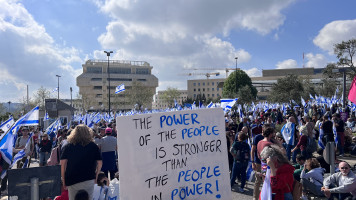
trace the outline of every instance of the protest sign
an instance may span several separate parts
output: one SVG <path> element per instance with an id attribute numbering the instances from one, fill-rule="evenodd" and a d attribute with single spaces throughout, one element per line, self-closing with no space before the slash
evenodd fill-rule
<path id="1" fill-rule="evenodd" d="M 229 171 L 227 153 L 227 148 L 223 110 L 219 108 L 208 109 L 188 110 L 118 117 L 117 121 L 120 180 L 120 199 L 129 200 L 146 200 L 202 199 L 206 200 L 219 199 L 227 200 L 232 199 L 229 178 Z"/>

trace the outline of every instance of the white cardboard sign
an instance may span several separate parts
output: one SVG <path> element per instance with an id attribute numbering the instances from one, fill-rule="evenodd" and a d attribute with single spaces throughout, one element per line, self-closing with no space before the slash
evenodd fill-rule
<path id="1" fill-rule="evenodd" d="M 219 108 L 213 108 L 148 114 L 118 117 L 117 119 L 119 158 L 120 186 L 120 199 L 125 200 L 159 200 L 202 199 L 206 200 L 221 199 L 227 200 L 232 199 L 229 177 L 229 171 L 223 109 Z"/>

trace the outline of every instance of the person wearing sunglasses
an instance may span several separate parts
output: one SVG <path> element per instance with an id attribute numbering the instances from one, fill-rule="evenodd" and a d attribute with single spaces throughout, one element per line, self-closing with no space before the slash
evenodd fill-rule
<path id="1" fill-rule="evenodd" d="M 340 172 L 334 174 L 324 179 L 323 187 L 321 189 L 324 193 L 326 197 L 330 199 L 334 199 L 334 197 L 340 200 L 341 200 L 345 199 L 349 197 L 356 196 L 356 175 L 351 171 L 351 167 L 348 163 L 343 161 L 339 163 L 339 166 Z"/>

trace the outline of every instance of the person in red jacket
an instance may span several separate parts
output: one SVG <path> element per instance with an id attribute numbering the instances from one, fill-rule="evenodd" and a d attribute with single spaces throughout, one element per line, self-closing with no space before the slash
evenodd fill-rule
<path id="1" fill-rule="evenodd" d="M 271 145 L 265 147 L 261 153 L 261 161 L 267 163 L 271 170 L 270 179 L 271 177 L 271 182 L 272 193 L 274 197 L 273 200 L 293 200 L 292 192 L 293 186 L 293 180 L 294 182 L 293 174 L 295 169 L 289 162 L 286 156 L 277 145 Z"/>

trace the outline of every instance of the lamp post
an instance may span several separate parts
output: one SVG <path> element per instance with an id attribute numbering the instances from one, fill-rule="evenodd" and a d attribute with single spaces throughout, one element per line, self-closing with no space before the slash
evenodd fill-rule
<path id="1" fill-rule="evenodd" d="M 110 77 L 109 62 L 110 54 L 114 52 L 112 51 L 104 51 L 105 54 L 106 52 L 108 59 L 108 65 L 107 69 L 108 75 L 108 86 L 109 84 L 108 92 L 108 107 L 109 113 L 110 115 L 111 107 L 111 95 L 110 97 L 111 92 L 110 85 Z"/>
<path id="2" fill-rule="evenodd" d="M 237 78 L 238 80 L 237 75 L 237 63 L 238 57 L 235 57 L 236 62 L 235 71 L 235 79 L 236 83 L 235 92 L 237 96 L 238 85 L 237 84 Z"/>
<path id="3" fill-rule="evenodd" d="M 9 114 L 11 110 L 10 103 L 11 105 L 11 101 L 7 102 L 9 105 L 9 112 L 8 110 Z"/>
<path id="4" fill-rule="evenodd" d="M 59 79 L 61 76 L 60 75 L 56 75 L 56 76 L 58 79 L 58 87 L 57 85 L 58 98 L 57 98 L 59 101 Z"/>
<path id="5" fill-rule="evenodd" d="M 70 100 L 71 108 L 71 119 L 73 116 L 73 110 L 72 97 L 72 87 L 70 87 L 70 92 L 71 102 Z M 72 119 L 71 120 L 72 122 Z"/>

